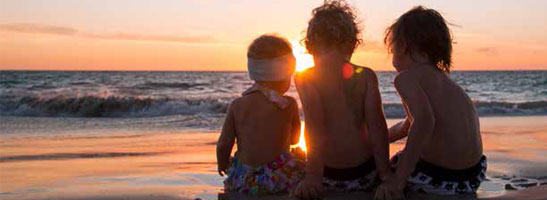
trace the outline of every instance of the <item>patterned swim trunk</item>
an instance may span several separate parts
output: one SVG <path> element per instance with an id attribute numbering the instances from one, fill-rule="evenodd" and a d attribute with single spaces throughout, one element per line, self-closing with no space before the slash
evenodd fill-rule
<path id="1" fill-rule="evenodd" d="M 379 180 L 375 165 L 374 158 L 370 158 L 369 160 L 356 167 L 340 169 L 336 168 L 324 167 L 324 174 L 322 182 L 323 188 L 328 191 L 342 192 L 365 191 L 372 191 L 373 188 L 379 184 Z"/>
<path id="2" fill-rule="evenodd" d="M 224 187 L 226 191 L 235 191 L 247 194 L 268 194 L 291 191 L 304 176 L 304 161 L 296 158 L 289 152 L 283 153 L 273 161 L 260 166 L 252 166 L 246 165 L 239 161 L 237 153 L 231 161 L 231 166 L 228 170 L 228 175 L 224 183 Z"/>
<path id="3" fill-rule="evenodd" d="M 485 180 L 485 175 L 487 167 L 486 157 L 483 155 L 480 160 L 476 165 L 466 169 L 458 170 L 447 169 L 427 162 L 421 159 L 418 162 L 408 181 L 407 186 L 408 189 L 415 191 L 441 195 L 451 195 L 471 193 L 476 192 L 481 182 Z M 398 152 L 391 160 L 392 165 L 397 165 L 402 152 Z"/>

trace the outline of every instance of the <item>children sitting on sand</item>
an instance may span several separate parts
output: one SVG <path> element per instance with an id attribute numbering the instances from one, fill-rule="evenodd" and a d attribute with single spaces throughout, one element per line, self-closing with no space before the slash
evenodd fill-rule
<path id="1" fill-rule="evenodd" d="M 375 195 L 377 199 L 402 198 L 402 190 L 406 187 L 412 190 L 445 195 L 451 195 L 475 192 L 485 178 L 486 164 L 486 158 L 483 154 L 482 144 L 479 127 L 479 119 L 471 100 L 461 87 L 452 81 L 448 75 L 452 66 L 452 36 L 444 18 L 437 11 L 419 6 L 412 9 L 400 17 L 386 31 L 385 42 L 393 56 L 393 65 L 398 73 L 394 81 L 395 86 L 402 100 L 407 116 L 405 120 L 390 128 L 390 139 L 393 140 L 408 136 L 405 149 L 393 157 L 392 161 L 396 167 L 395 175 L 387 179 L 379 186 Z"/>
<path id="2" fill-rule="evenodd" d="M 230 104 L 222 131 L 217 144 L 217 153 L 218 171 L 221 176 L 227 175 L 224 185 L 226 191 L 237 191 L 242 193 L 257 194 L 284 192 L 290 191 L 303 176 L 303 161 L 295 158 L 289 151 L 290 145 L 298 143 L 300 128 L 300 122 L 298 106 L 294 98 L 282 95 L 290 88 L 291 77 L 295 70 L 296 61 L 293 55 L 291 46 L 285 39 L 272 35 L 263 35 L 253 41 L 248 50 L 248 69 L 250 78 L 256 82 L 244 92 L 242 97 L 237 98 Z M 235 141 L 237 141 L 237 151 L 231 160 L 230 156 Z"/>
<path id="3" fill-rule="evenodd" d="M 377 76 L 374 71 L 369 68 L 356 65 L 350 62 L 352 55 L 361 41 L 360 32 L 355 14 L 351 6 L 341 1 L 326 1 L 323 5 L 313 10 L 312 17 L 309 21 L 304 41 L 308 51 L 313 55 L 315 66 L 295 75 L 295 83 L 303 106 L 306 124 L 307 163 L 305 177 L 293 191 L 292 195 L 306 199 L 315 199 L 323 195 L 323 191 L 336 192 L 370 191 L 378 184 L 378 180 L 388 177 L 392 174 L 389 162 L 388 131 L 383 111 Z"/>

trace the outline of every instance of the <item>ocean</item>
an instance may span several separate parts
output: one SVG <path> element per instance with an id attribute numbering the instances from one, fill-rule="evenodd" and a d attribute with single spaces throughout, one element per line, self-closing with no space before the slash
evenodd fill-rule
<path id="1" fill-rule="evenodd" d="M 245 72 L 85 72 L 37 71 L 0 71 L 0 173 L 0 192 L 0 199 L 155 199 L 223 199 L 223 177 L 218 176 L 215 146 L 228 104 L 253 84 Z M 484 153 L 488 158 L 487 180 L 481 184 L 477 193 L 478 198 L 496 197 L 506 194 L 516 194 L 509 190 L 518 190 L 524 194 L 542 195 L 547 183 L 547 80 L 547 71 L 503 71 L 459 72 L 449 74 L 472 98 L 481 117 L 480 122 Z M 405 115 L 393 85 L 394 72 L 378 72 L 381 92 L 388 124 L 392 125 Z M 406 142 L 402 140 L 389 145 L 391 156 L 404 148 Z M 292 86 L 287 95 L 298 97 Z M 364 199 L 368 194 L 360 194 L 357 199 Z M 530 190 L 539 185 L 537 192 Z M 342 196 L 337 199 L 348 199 Z"/>
<path id="2" fill-rule="evenodd" d="M 90 130 L 96 133 L 102 130 L 111 133 L 120 130 L 133 132 L 216 131 L 220 129 L 228 104 L 253 83 L 245 72 L 117 72 L 113 71 L 103 72 L 73 71 L 0 71 L 0 134 L 26 134 L 84 133 Z M 547 115 L 547 71 L 458 71 L 450 73 L 450 77 L 463 88 L 473 100 L 480 116 L 514 116 Z M 386 118 L 403 118 L 404 114 L 399 97 L 393 85 L 394 72 L 377 72 Z M 294 85 L 286 94 L 298 98 Z"/>

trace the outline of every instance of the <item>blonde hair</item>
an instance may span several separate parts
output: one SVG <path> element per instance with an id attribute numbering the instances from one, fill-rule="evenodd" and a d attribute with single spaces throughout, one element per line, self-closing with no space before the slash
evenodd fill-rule
<path id="1" fill-rule="evenodd" d="M 248 48 L 247 57 L 255 59 L 265 59 L 279 57 L 287 54 L 292 52 L 292 48 L 290 43 L 284 38 L 276 35 L 270 34 L 266 34 L 259 37 L 252 42 Z"/>
<path id="2" fill-rule="evenodd" d="M 343 53 L 348 54 L 352 54 L 358 45 L 362 43 L 360 36 L 361 31 L 358 27 L 356 16 L 352 8 L 344 1 L 326 1 L 322 6 L 315 8 L 312 12 L 313 17 L 309 20 L 306 35 L 304 42 L 309 53 L 313 54 L 318 52 L 319 49 L 323 48 L 334 47 L 338 49 Z"/>

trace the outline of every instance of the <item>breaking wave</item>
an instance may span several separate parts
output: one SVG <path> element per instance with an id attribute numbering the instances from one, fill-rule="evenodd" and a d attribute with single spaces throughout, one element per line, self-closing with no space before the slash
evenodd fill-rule
<path id="1" fill-rule="evenodd" d="M 222 114 L 226 112 L 230 99 L 209 98 L 195 99 L 153 98 L 127 97 L 119 96 L 101 97 L 95 96 L 69 97 L 59 96 L 52 98 L 42 98 L 34 96 L 26 96 L 21 98 L 4 98 L 0 99 L 0 115 L 5 116 L 31 116 L 54 117 L 147 117 L 177 115 L 216 114 Z M 547 101 L 534 101 L 532 102 L 513 103 L 505 102 L 475 102 L 476 109 L 480 116 L 507 116 L 530 115 L 543 115 L 547 114 Z M 387 118 L 401 118 L 406 115 L 400 103 L 388 103 L 384 105 L 384 110 Z"/>
<path id="2" fill-rule="evenodd" d="M 165 98 L 159 99 L 149 98 L 127 97 L 112 96 L 108 97 L 87 96 L 79 97 L 70 97 L 70 98 L 59 96 L 50 99 L 28 96 L 14 100 L 4 100 L 0 101 L 0 115 L 7 116 L 32 116 L 55 117 L 144 117 L 174 115 L 189 115 L 201 113 L 225 113 L 229 102 L 218 99 L 173 99 Z"/>
<path id="3" fill-rule="evenodd" d="M 511 116 L 534 115 L 547 115 L 547 101 L 537 101 L 517 103 L 505 102 L 479 102 L 474 102 L 476 110 L 479 116 Z M 405 116 L 405 112 L 401 104 L 384 104 L 384 110 L 387 118 L 401 118 Z"/>

